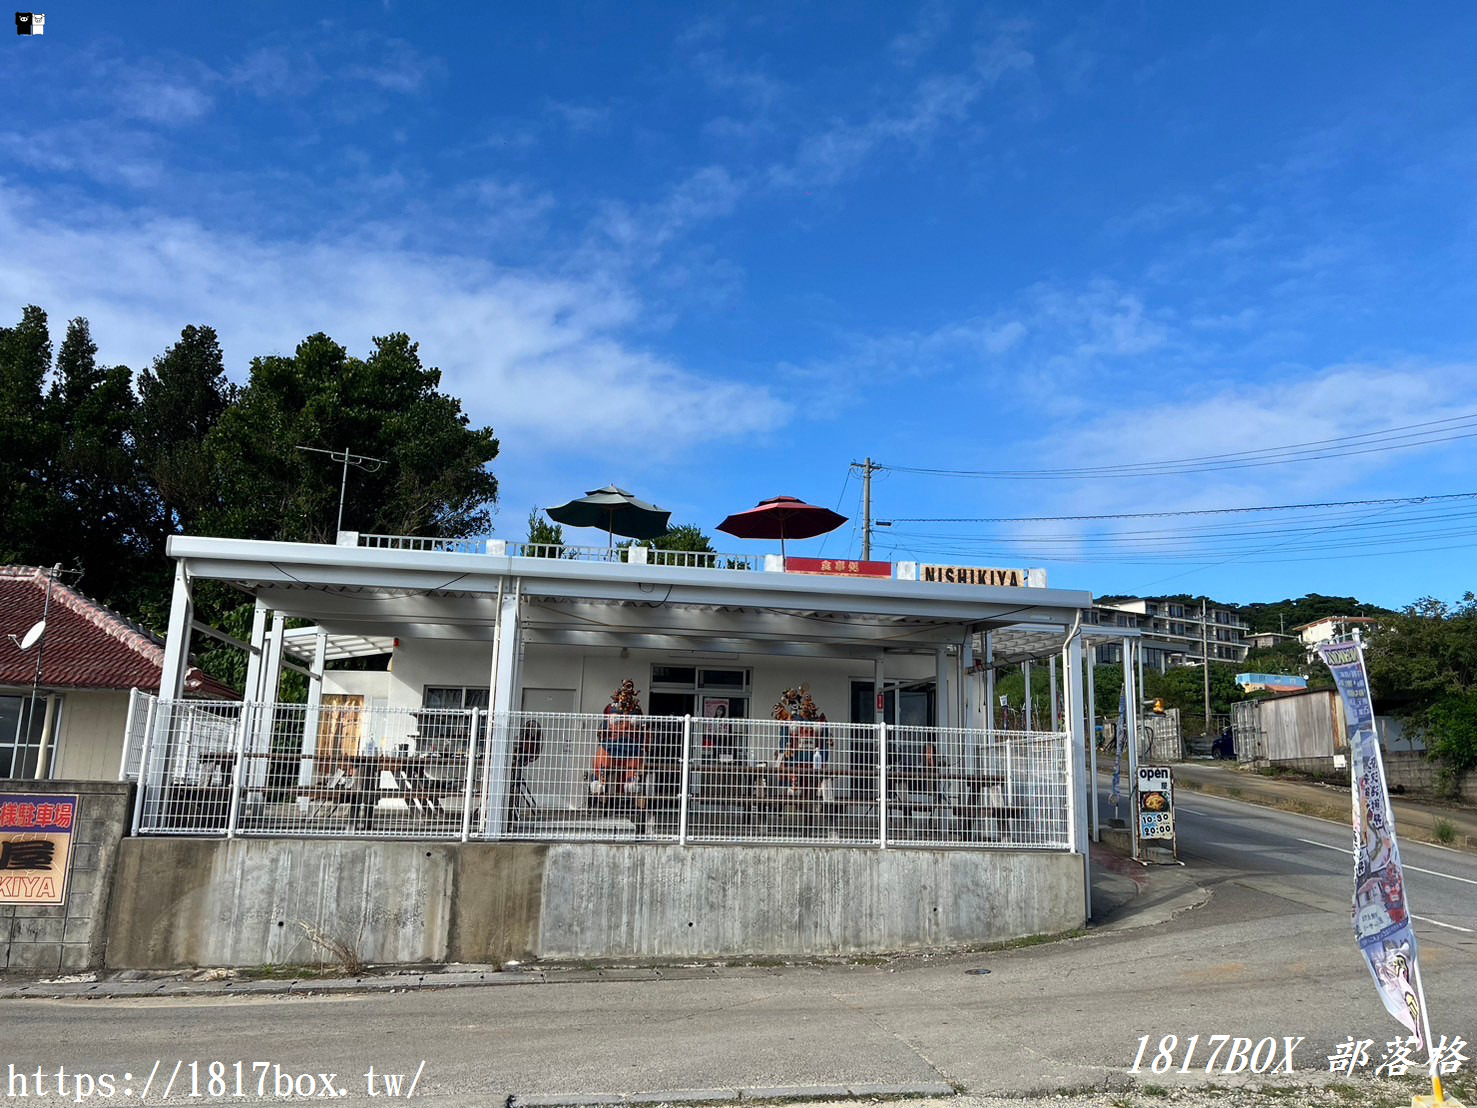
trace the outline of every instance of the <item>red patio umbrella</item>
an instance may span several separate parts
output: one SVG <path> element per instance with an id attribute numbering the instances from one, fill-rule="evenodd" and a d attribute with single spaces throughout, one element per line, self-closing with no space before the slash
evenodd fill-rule
<path id="1" fill-rule="evenodd" d="M 783 558 L 786 538 L 810 538 L 831 532 L 847 522 L 848 518 L 823 507 L 807 503 L 791 496 L 778 496 L 760 502 L 755 508 L 729 515 L 718 526 L 718 530 L 741 538 L 758 539 L 779 539 Z"/>

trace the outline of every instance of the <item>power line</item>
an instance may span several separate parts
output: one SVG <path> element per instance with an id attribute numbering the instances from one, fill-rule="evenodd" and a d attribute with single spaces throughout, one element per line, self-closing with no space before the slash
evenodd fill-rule
<path id="1" fill-rule="evenodd" d="M 1037 470 L 957 470 L 902 466 L 880 466 L 885 470 L 935 476 L 981 479 L 1018 480 L 1094 479 L 1175 475 L 1278 465 L 1413 448 L 1477 436 L 1477 412 L 1458 416 L 1309 442 L 1212 455 L 1134 463 Z"/>
<path id="2" fill-rule="evenodd" d="M 1477 491 L 1452 494 L 1433 494 L 1420 496 L 1290 504 L 1213 509 L 1178 510 L 1153 512 L 1021 517 L 897 517 L 887 523 L 1010 523 L 1071 522 L 1223 515 L 1245 513 L 1322 509 L 1338 507 L 1419 504 L 1464 499 L 1477 499 Z"/>

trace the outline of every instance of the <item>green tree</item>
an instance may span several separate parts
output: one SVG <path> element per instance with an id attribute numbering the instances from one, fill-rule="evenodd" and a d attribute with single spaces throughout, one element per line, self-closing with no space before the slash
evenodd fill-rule
<path id="1" fill-rule="evenodd" d="M 715 554 L 709 537 L 695 525 L 678 524 L 669 526 L 663 534 L 654 538 L 616 544 L 620 550 L 638 545 L 654 552 L 648 556 L 650 564 L 709 565 L 714 559 L 694 558 L 690 555 Z"/>
<path id="2" fill-rule="evenodd" d="M 96 350 L 86 318 L 72 319 L 57 356 L 56 372 L 46 400 L 45 413 L 54 442 L 48 489 L 55 526 L 56 559 L 82 569 L 81 586 L 88 592 L 120 607 L 134 586 L 147 554 L 139 540 L 146 499 L 140 488 L 134 437 L 135 402 L 131 371 L 123 365 L 107 369 L 96 365 Z"/>
<path id="3" fill-rule="evenodd" d="M 1430 755 L 1441 760 L 1459 775 L 1477 767 L 1477 595 L 1469 591 L 1456 606 L 1426 597 L 1396 615 L 1385 617 L 1368 638 L 1366 660 L 1377 709 L 1399 715 L 1413 732 L 1423 737 Z"/>
<path id="4" fill-rule="evenodd" d="M 226 378 L 222 352 L 214 328 L 190 325 L 181 330 L 180 338 L 138 376 L 139 406 L 136 421 L 139 462 L 154 495 L 155 522 L 152 533 L 157 554 L 163 555 L 163 540 L 170 534 L 191 531 L 205 512 L 218 503 L 213 459 L 205 444 L 232 398 L 232 388 Z"/>
<path id="5" fill-rule="evenodd" d="M 457 399 L 439 391 L 440 371 L 421 366 L 417 346 L 402 333 L 374 339 L 375 351 L 366 359 L 357 359 L 324 334 L 313 334 L 298 346 L 293 357 L 270 356 L 253 359 L 250 378 L 208 436 L 220 500 L 204 514 L 203 524 L 211 533 L 246 538 L 320 542 L 333 540 L 337 520 L 341 469 L 324 455 L 304 453 L 297 446 L 338 449 L 385 460 L 375 471 L 351 470 L 344 511 L 346 529 L 453 538 L 488 531 L 498 483 L 486 467 L 499 453 L 492 428 L 472 429 Z"/>
<path id="6" fill-rule="evenodd" d="M 524 552 L 532 556 L 553 558 L 567 556 L 562 549 L 566 545 L 562 525 L 556 524 L 541 517 L 538 509 L 534 508 L 529 513 L 526 543 L 530 548 Z"/>
<path id="7" fill-rule="evenodd" d="M 56 447 L 56 436 L 45 411 L 44 384 L 51 367 L 52 349 L 45 311 L 33 305 L 25 308 L 17 325 L 0 329 L 0 558 L 7 562 L 45 563 L 49 555 L 57 516 L 49 488 L 50 462 Z"/>
<path id="8" fill-rule="evenodd" d="M 1162 673 L 1151 670 L 1145 671 L 1144 692 L 1146 699 L 1162 699 L 1166 708 L 1180 709 L 1182 731 L 1187 734 L 1199 734 L 1204 727 L 1204 672 L 1199 665 L 1188 667 L 1173 667 Z M 1229 714 L 1232 705 L 1245 698 L 1234 678 L 1240 667 L 1212 662 L 1209 669 L 1212 714 Z"/>

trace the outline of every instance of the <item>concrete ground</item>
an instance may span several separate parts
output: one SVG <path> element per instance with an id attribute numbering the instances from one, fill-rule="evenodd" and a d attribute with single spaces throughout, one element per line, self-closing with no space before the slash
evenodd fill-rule
<path id="1" fill-rule="evenodd" d="M 270 1064 L 289 1076 L 332 1072 L 348 1103 L 383 1104 L 368 1095 L 366 1072 L 400 1074 L 402 1096 L 418 1074 L 414 1099 L 449 1106 L 788 1100 L 856 1104 L 909 1096 L 935 1108 L 988 1108 L 1040 1104 L 1095 1108 L 1154 1105 L 1405 1105 L 1422 1085 L 1413 1077 L 1374 1080 L 1373 1069 L 1400 1028 L 1382 1010 L 1350 932 L 1347 832 L 1321 820 L 1217 797 L 1180 795 L 1181 866 L 1148 868 L 1095 851 L 1093 924 L 1088 933 L 1049 943 L 971 952 L 820 963 L 630 967 L 488 967 L 360 981 L 254 981 L 224 977 L 6 983 L 0 1006 L 7 1041 L 0 1072 L 112 1073 L 117 1096 L 92 1103 L 158 1102 L 172 1074 L 171 1099 L 182 1099 L 192 1060 L 206 1082 L 211 1061 Z M 1477 1041 L 1477 866 L 1471 855 L 1406 841 L 1404 852 L 1428 997 L 1437 1032 Z M 1132 1064 L 1142 1041 L 1149 1062 L 1172 1034 L 1179 1061 L 1192 1037 L 1300 1038 L 1291 1074 L 1205 1073 L 1202 1057 L 1157 1075 Z M 1328 1058 L 1350 1036 L 1372 1041 L 1370 1064 L 1351 1077 L 1329 1073 Z M 1470 1061 L 1450 1084 L 1470 1104 L 1477 1104 Z M 195 1102 L 258 1100 L 249 1081 L 246 1097 L 199 1098 Z"/>

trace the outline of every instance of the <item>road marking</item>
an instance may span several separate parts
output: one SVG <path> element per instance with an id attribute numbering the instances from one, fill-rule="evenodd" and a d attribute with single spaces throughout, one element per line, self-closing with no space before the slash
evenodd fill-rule
<path id="1" fill-rule="evenodd" d="M 1440 927 L 1455 930 L 1466 933 L 1471 934 L 1477 933 L 1472 929 L 1446 923 L 1425 917 L 1412 914 L 1412 918 L 1424 922 Z"/>
<path id="2" fill-rule="evenodd" d="M 1449 879 L 1477 886 L 1477 880 L 1462 877 L 1407 864 L 1402 862 L 1403 869 Z M 1298 838 L 1297 841 L 1346 854 L 1352 857 L 1352 850 L 1310 840 Z"/>

